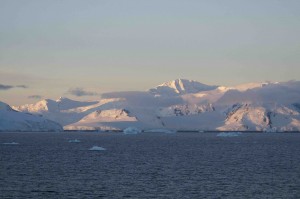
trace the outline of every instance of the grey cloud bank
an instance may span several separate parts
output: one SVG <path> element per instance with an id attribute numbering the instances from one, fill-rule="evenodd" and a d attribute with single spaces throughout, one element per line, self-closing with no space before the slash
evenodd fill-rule
<path id="1" fill-rule="evenodd" d="M 10 85 L 0 84 L 0 90 L 7 90 L 15 88 L 24 88 L 25 89 L 29 87 L 25 85 L 16 85 L 18 86 Z"/>
<path id="2" fill-rule="evenodd" d="M 87 91 L 82 88 L 72 88 L 66 93 L 72 95 L 79 97 L 86 96 L 94 96 L 99 95 L 98 93 Z"/>

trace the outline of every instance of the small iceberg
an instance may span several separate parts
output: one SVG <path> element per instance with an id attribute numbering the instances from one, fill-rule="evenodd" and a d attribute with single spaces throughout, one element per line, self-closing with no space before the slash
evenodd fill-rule
<path id="1" fill-rule="evenodd" d="M 161 133 L 172 134 L 177 132 L 175 131 L 174 131 L 166 129 L 152 129 L 150 130 L 146 130 L 145 133 Z"/>
<path id="2" fill-rule="evenodd" d="M 276 127 L 272 127 L 274 128 L 267 128 L 263 130 L 264 132 L 269 133 L 277 133 L 278 132 Z"/>
<path id="3" fill-rule="evenodd" d="M 73 139 L 75 140 L 70 140 L 67 142 L 72 143 L 80 143 L 81 141 L 77 139 Z"/>
<path id="4" fill-rule="evenodd" d="M 141 130 L 135 127 L 129 127 L 123 130 L 124 135 L 125 134 L 137 134 L 143 132 Z"/>
<path id="5" fill-rule="evenodd" d="M 19 145 L 19 143 L 15 142 L 12 142 L 8 143 L 1 143 L 4 145 Z"/>
<path id="6" fill-rule="evenodd" d="M 242 133 L 240 132 L 223 132 L 218 134 L 217 133 L 217 137 L 236 137 L 242 135 Z"/>
<path id="7" fill-rule="evenodd" d="M 91 151 L 105 151 L 106 149 L 102 147 L 97 146 L 93 146 L 93 147 L 88 150 Z"/>

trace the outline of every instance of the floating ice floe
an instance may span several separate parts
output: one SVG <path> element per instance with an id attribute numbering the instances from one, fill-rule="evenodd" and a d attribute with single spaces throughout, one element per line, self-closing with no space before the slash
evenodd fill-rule
<path id="1" fill-rule="evenodd" d="M 93 147 L 88 150 L 91 151 L 105 151 L 106 149 L 102 147 L 97 146 L 93 146 Z"/>
<path id="2" fill-rule="evenodd" d="M 72 143 L 80 143 L 81 141 L 77 139 L 73 139 L 75 140 L 70 140 L 67 142 Z"/>
<path id="3" fill-rule="evenodd" d="M 19 145 L 19 143 L 15 142 L 12 142 L 8 143 L 3 143 L 3 145 Z"/>
<path id="4" fill-rule="evenodd" d="M 124 135 L 125 134 L 137 134 L 143 132 L 141 130 L 135 127 L 129 127 L 123 130 Z"/>
<path id="5" fill-rule="evenodd" d="M 264 132 L 269 133 L 277 133 L 278 132 L 276 127 L 272 127 L 274 128 L 267 128 L 263 130 Z"/>
<path id="6" fill-rule="evenodd" d="M 176 131 L 174 131 L 166 129 L 152 129 L 150 130 L 146 130 L 145 133 L 168 133 L 166 134 L 176 133 Z"/>
<path id="7" fill-rule="evenodd" d="M 242 135 L 242 133 L 240 132 L 223 132 L 218 134 L 217 133 L 217 137 L 236 137 Z"/>

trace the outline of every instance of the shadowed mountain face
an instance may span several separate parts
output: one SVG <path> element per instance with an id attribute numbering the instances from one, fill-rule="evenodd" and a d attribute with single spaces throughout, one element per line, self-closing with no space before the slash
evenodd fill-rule
<path id="1" fill-rule="evenodd" d="M 14 110 L 8 105 L 2 102 L 0 102 L 0 131 L 35 131 L 39 132 L 50 131 L 61 131 L 63 130 L 61 125 L 57 123 L 44 118 L 40 116 L 29 114 L 31 113 L 27 113 L 19 112 Z"/>
<path id="2" fill-rule="evenodd" d="M 99 101 L 89 102 L 80 102 L 65 98 L 61 98 L 58 100 L 45 100 L 32 104 L 16 107 L 13 109 L 34 114 L 40 114 L 63 125 L 65 129 L 98 129 L 102 130 L 121 129 L 131 126 L 135 126 L 145 130 L 159 128 L 165 128 L 179 130 L 237 130 L 241 131 L 245 130 L 250 131 L 296 131 L 300 130 L 300 105 L 300 82 L 295 81 L 278 83 L 252 83 L 244 85 L 239 85 L 235 87 L 219 87 L 206 85 L 198 82 L 187 80 L 179 79 L 170 82 L 164 83 L 152 89 L 142 92 L 138 91 L 134 92 L 115 92 L 103 94 Z"/>

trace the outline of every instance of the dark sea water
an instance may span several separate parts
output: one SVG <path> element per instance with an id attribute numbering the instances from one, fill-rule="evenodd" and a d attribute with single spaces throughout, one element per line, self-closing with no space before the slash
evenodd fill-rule
<path id="1" fill-rule="evenodd" d="M 260 198 L 300 198 L 300 134 L 285 133 L 271 134 L 247 133 L 237 137 L 217 137 L 215 133 L 188 133 L 166 134 L 154 133 L 150 134 L 128 135 L 117 133 L 72 133 L 0 133 L 0 198 L 124 198 Z M 105 147 L 107 151 L 89 151 L 88 149 L 95 145 Z M 69 139 L 79 139 L 82 143 L 68 143 Z M 20 145 L 6 145 L 1 143 L 16 142 Z"/>

